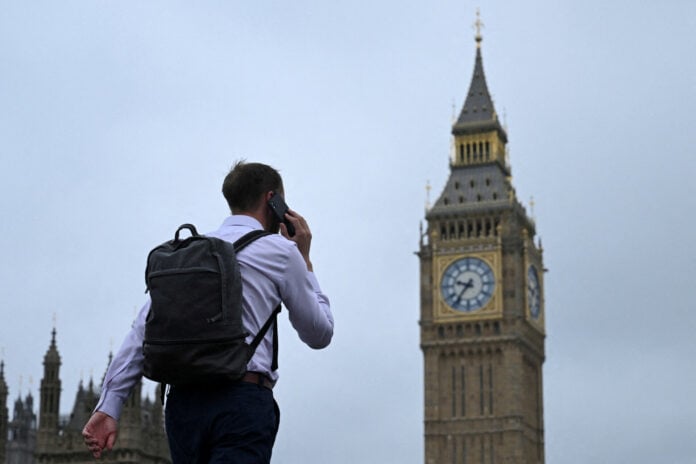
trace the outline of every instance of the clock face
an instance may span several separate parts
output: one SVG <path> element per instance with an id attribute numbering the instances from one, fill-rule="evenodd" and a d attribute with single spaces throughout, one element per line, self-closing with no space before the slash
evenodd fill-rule
<path id="1" fill-rule="evenodd" d="M 535 266 L 531 265 L 530 264 L 527 275 L 528 280 L 527 283 L 527 294 L 528 304 L 531 316 L 535 319 L 539 318 L 541 306 L 541 292 L 538 274 Z"/>
<path id="2" fill-rule="evenodd" d="M 468 257 L 454 262 L 447 267 L 442 277 L 441 284 L 442 297 L 449 306 L 457 311 L 468 312 L 476 311 L 484 307 L 492 298 L 495 286 L 495 278 L 491 267 L 484 261 L 478 258 Z"/>

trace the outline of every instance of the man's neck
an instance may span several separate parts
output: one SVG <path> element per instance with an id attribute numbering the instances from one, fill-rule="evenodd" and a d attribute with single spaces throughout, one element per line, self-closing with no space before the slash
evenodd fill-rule
<path id="1" fill-rule="evenodd" d="M 252 211 L 248 211 L 232 213 L 235 215 L 242 215 L 251 217 L 258 221 L 262 226 L 264 230 L 268 230 L 268 219 L 265 213 L 265 209 L 259 209 Z"/>

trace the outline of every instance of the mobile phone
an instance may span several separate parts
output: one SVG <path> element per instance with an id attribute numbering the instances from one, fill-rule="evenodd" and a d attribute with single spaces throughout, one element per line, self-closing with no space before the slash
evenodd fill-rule
<path id="1" fill-rule="evenodd" d="M 294 226 L 290 221 L 285 218 L 285 214 L 286 214 L 289 208 L 285 202 L 282 196 L 274 192 L 268 202 L 268 205 L 278 219 L 285 224 L 288 232 L 289 236 L 295 236 L 295 230 Z"/>

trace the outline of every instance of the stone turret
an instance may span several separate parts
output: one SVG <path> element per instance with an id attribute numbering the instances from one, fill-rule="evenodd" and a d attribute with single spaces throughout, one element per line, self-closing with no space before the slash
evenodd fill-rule
<path id="1" fill-rule="evenodd" d="M 6 442 L 8 422 L 8 413 L 7 404 L 8 390 L 4 375 L 4 361 L 0 360 L 0 463 L 4 463 L 6 456 Z"/>
<path id="2" fill-rule="evenodd" d="M 8 432 L 8 440 L 6 454 L 6 464 L 32 464 L 35 462 L 34 457 L 34 453 L 36 446 L 37 433 L 36 426 L 37 419 L 34 410 L 34 402 L 32 394 L 29 392 L 23 400 L 19 395 L 14 403 L 13 418 L 9 423 Z"/>
<path id="3" fill-rule="evenodd" d="M 61 387 L 60 373 L 61 359 L 56 343 L 56 329 L 54 328 L 52 332 L 52 337 L 50 345 L 44 357 L 44 372 L 40 388 L 40 398 L 39 427 L 37 443 L 37 451 L 40 451 L 55 444 L 58 435 Z"/>
<path id="4" fill-rule="evenodd" d="M 74 431 L 81 431 L 88 420 L 97 402 L 99 397 L 98 393 L 95 389 L 93 381 L 91 379 L 86 389 L 82 381 L 80 382 L 71 414 L 70 415 L 68 421 L 65 425 L 65 428 Z"/>

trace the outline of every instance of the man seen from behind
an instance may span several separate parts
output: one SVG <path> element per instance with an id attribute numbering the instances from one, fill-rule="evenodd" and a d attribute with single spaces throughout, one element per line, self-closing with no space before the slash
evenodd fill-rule
<path id="1" fill-rule="evenodd" d="M 222 191 L 232 213 L 217 230 L 207 235 L 233 242 L 250 231 L 259 229 L 274 233 L 252 242 L 237 255 L 243 284 L 243 325 L 249 333 L 249 343 L 280 302 L 285 305 L 290 322 L 302 341 L 312 348 L 321 349 L 330 343 L 333 333 L 333 318 L 327 296 L 320 289 L 310 258 L 311 233 L 305 218 L 290 209 L 284 218 L 294 226 L 295 232 L 291 237 L 287 226 L 274 216 L 268 202 L 273 195 L 285 196 L 280 173 L 266 164 L 242 162 L 236 163 L 224 180 Z M 247 366 L 247 373 L 241 381 L 194 387 L 171 387 L 167 398 L 165 414 L 166 428 L 173 464 L 213 463 L 269 464 L 278 428 L 279 412 L 272 390 L 278 379 L 278 371 L 273 369 L 273 336 L 270 330 L 261 342 Z M 115 356 L 105 376 L 100 399 L 93 414 L 83 429 L 85 443 L 96 459 L 113 447 L 117 434 L 117 425 L 124 402 L 142 375 L 144 326 L 150 305 L 148 300 L 140 311 L 121 347 Z"/>

